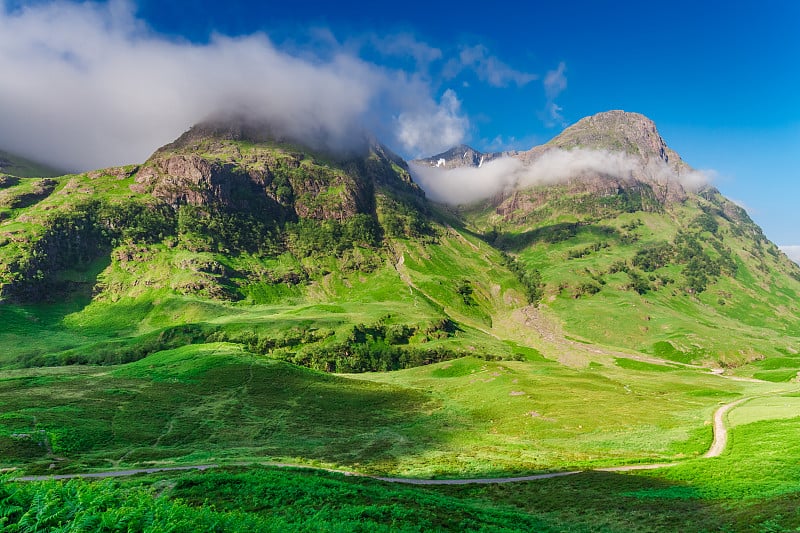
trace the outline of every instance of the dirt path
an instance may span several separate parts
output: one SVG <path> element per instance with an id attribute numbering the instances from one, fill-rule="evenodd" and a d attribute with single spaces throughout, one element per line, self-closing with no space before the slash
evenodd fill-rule
<path id="1" fill-rule="evenodd" d="M 674 467 L 680 463 L 636 464 L 592 469 L 549 473 L 515 477 L 443 479 L 426 479 L 373 476 L 350 471 L 331 469 L 298 464 L 267 462 L 258 465 L 285 468 L 303 468 L 326 471 L 351 476 L 365 477 L 385 482 L 416 485 L 454 485 L 477 484 L 494 484 L 531 481 L 574 475 L 590 471 L 607 472 L 623 472 Z M 216 464 L 205 464 L 169 467 L 159 467 L 87 473 L 24 476 L 12 479 L 16 481 L 30 481 L 63 480 L 78 478 L 108 478 L 173 471 L 206 470 L 223 466 Z M 725 415 L 735 407 L 757 396 L 740 399 L 723 405 L 716 410 L 713 417 L 713 443 L 703 458 L 719 457 L 726 447 L 728 432 L 725 423 Z M 227 466 L 250 466 L 254 463 L 234 463 Z"/>
<path id="2" fill-rule="evenodd" d="M 738 405 L 753 398 L 747 397 L 724 405 L 716 410 L 713 417 L 713 441 L 711 446 L 703 457 L 706 458 L 711 458 L 720 456 L 726 447 L 727 443 L 728 432 L 724 418 L 729 411 Z"/>
<path id="3" fill-rule="evenodd" d="M 303 468 L 326 471 L 351 476 L 364 477 L 390 483 L 417 485 L 454 485 L 477 484 L 497 484 L 541 480 L 574 475 L 589 471 L 616 472 L 622 472 L 640 470 L 649 470 L 674 466 L 678 463 L 643 464 L 582 470 L 548 473 L 514 477 L 486 478 L 434 479 L 426 479 L 372 476 L 349 471 L 323 468 L 297 464 L 281 463 L 256 463 L 262 466 L 267 466 L 283 468 Z M 206 470 L 223 466 L 216 464 L 134 469 L 104 472 L 46 475 L 25 476 L 14 478 L 14 481 L 31 481 L 64 480 L 79 478 L 108 478 L 173 471 Z M 227 466 L 250 466 L 254 463 L 242 463 Z"/>

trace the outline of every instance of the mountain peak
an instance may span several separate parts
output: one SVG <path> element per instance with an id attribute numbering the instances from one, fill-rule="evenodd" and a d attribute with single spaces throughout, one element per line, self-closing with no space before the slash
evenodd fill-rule
<path id="1" fill-rule="evenodd" d="M 268 144 L 291 145 L 299 150 L 319 153 L 338 159 L 364 156 L 379 143 L 365 131 L 354 132 L 345 138 L 322 128 L 303 128 L 302 125 L 282 123 L 254 115 L 248 115 L 240 112 L 214 115 L 192 126 L 173 142 L 162 147 L 158 151 L 204 151 L 210 146 L 215 147 L 232 142 L 247 142 L 257 144 Z"/>
<path id="2" fill-rule="evenodd" d="M 484 153 L 476 150 L 465 144 L 460 144 L 439 154 L 427 158 L 415 159 L 412 163 L 423 166 L 427 166 L 441 168 L 481 167 L 484 163 L 509 154 L 509 152 L 502 152 Z"/>
<path id="3" fill-rule="evenodd" d="M 612 110 L 585 117 L 566 129 L 546 145 L 564 149 L 581 148 L 600 150 L 619 151 L 642 157 L 646 161 L 658 159 L 676 169 L 685 166 L 679 155 L 669 148 L 659 133 L 654 122 L 644 115 L 620 110 Z"/>
<path id="4" fill-rule="evenodd" d="M 246 116 L 224 115 L 226 116 L 214 116 L 192 126 L 174 141 L 162 147 L 159 151 L 170 150 L 196 150 L 201 146 L 211 141 L 246 141 L 258 143 L 267 142 L 279 142 L 283 140 L 271 125 L 265 121 L 258 121 Z"/>

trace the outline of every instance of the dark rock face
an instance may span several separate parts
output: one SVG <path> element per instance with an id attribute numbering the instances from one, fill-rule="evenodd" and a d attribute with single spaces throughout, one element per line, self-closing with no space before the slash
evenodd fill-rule
<path id="1" fill-rule="evenodd" d="M 205 158 L 195 154 L 175 154 L 154 158 L 138 172 L 132 187 L 136 192 L 146 192 L 176 208 L 181 205 L 210 206 L 238 211 L 267 210 L 274 212 L 277 218 L 286 220 L 302 218 L 343 220 L 367 208 L 364 191 L 357 180 L 343 172 L 310 165 L 301 169 L 302 156 L 289 154 L 279 159 L 262 156 L 234 162 Z"/>
<path id="2" fill-rule="evenodd" d="M 174 155 L 169 157 L 155 159 L 147 166 L 139 171 L 135 179 L 134 191 L 142 193 L 148 192 L 158 199 L 175 207 L 184 204 L 199 206 L 215 204 L 227 207 L 241 208 L 232 196 L 232 190 L 237 187 L 250 185 L 248 176 L 239 171 L 236 166 L 215 161 L 209 161 L 197 155 Z"/>
<path id="3" fill-rule="evenodd" d="M 134 192 L 150 194 L 177 209 L 181 205 L 210 206 L 227 210 L 267 213 L 278 222 L 302 219 L 329 220 L 345 220 L 359 213 L 374 214 L 376 206 L 375 195 L 378 188 L 390 189 L 421 197 L 423 193 L 410 178 L 404 161 L 381 145 L 373 143 L 364 155 L 316 153 L 300 146 L 273 139 L 269 131 L 245 125 L 224 123 L 195 126 L 174 142 L 160 149 L 138 170 L 132 188 Z"/>

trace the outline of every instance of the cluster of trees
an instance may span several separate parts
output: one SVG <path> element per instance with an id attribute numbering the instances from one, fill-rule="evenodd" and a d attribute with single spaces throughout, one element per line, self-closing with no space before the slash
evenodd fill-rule
<path id="1" fill-rule="evenodd" d="M 416 202 L 399 199 L 384 198 L 382 202 L 384 204 L 381 210 L 381 223 L 387 237 L 394 238 L 421 238 L 433 236 L 433 231 L 426 217 L 426 210 Z"/>
<path id="2" fill-rule="evenodd" d="M 599 241 L 601 242 L 594 243 L 585 247 L 571 250 L 568 253 L 567 258 L 568 260 L 581 258 L 589 255 L 593 253 L 609 247 L 609 243 L 606 241 Z"/>
<path id="3" fill-rule="evenodd" d="M 732 276 L 736 274 L 737 264 L 733 258 L 731 250 L 725 246 L 718 238 L 712 238 L 710 242 L 718 257 L 713 258 L 703 247 L 697 234 L 686 232 L 679 232 L 675 239 L 676 260 L 684 265 L 683 272 L 686 279 L 686 289 L 693 293 L 703 292 L 706 288 L 724 273 Z M 712 223 L 717 224 L 712 218 L 710 223 L 705 223 L 705 227 L 711 227 Z M 706 220 L 706 216 L 702 215 L 698 219 Z"/>
<path id="4" fill-rule="evenodd" d="M 37 241 L 30 243 L 10 265 L 10 283 L 5 285 L 3 295 L 21 299 L 39 300 L 54 297 L 59 288 L 54 275 L 60 270 L 80 268 L 93 260 L 105 249 L 110 247 L 111 237 L 109 230 L 99 221 L 100 203 L 95 201 L 77 206 L 73 211 L 58 213 L 50 217 L 45 233 Z"/>
<path id="5" fill-rule="evenodd" d="M 205 251 L 225 253 L 246 251 L 267 254 L 276 253 L 280 248 L 274 227 L 265 220 L 250 213 L 223 210 L 206 206 L 202 207 L 183 204 L 177 209 L 177 222 L 174 232 L 177 236 L 179 246 L 192 251 Z"/>
<path id="6" fill-rule="evenodd" d="M 632 261 L 633 266 L 647 272 L 652 272 L 668 265 L 673 259 L 675 255 L 675 248 L 670 244 L 666 242 L 652 244 L 644 247 L 637 251 Z"/>
<path id="7" fill-rule="evenodd" d="M 514 257 L 502 251 L 501 256 L 505 266 L 515 275 L 524 289 L 527 302 L 532 305 L 537 304 L 542 298 L 544 291 L 541 274 L 539 270 L 531 267 L 527 267 Z"/>
<path id="8" fill-rule="evenodd" d="M 675 282 L 671 277 L 657 271 L 672 264 L 682 265 L 682 273 L 685 279 L 684 287 L 688 292 L 696 294 L 702 292 L 722 274 L 736 275 L 737 264 L 731 251 L 718 236 L 719 223 L 712 214 L 705 212 L 693 220 L 686 230 L 679 231 L 672 243 L 664 241 L 653 243 L 640 248 L 630 261 L 615 261 L 608 269 L 609 274 L 625 272 L 629 278 L 628 289 L 643 294 Z M 593 279 L 583 282 L 576 288 L 575 297 L 594 294 L 603 286 L 602 277 L 592 276 Z M 570 251 L 567 259 L 579 258 L 606 247 L 607 243 L 602 241 L 592 245 Z M 632 231 L 643 224 L 638 219 L 622 226 L 624 229 Z"/>
<path id="9" fill-rule="evenodd" d="M 305 347 L 293 353 L 272 353 L 290 362 L 312 368 L 329 372 L 344 372 L 348 373 L 374 371 L 390 371 L 430 364 L 463 356 L 465 354 L 443 346 L 409 345 L 410 338 L 419 333 L 424 338 L 445 338 L 454 334 L 457 326 L 448 319 L 443 319 L 430 325 L 422 331 L 418 327 L 401 324 L 387 324 L 382 320 L 373 325 L 356 324 L 344 342 L 324 343 Z"/>
<path id="10" fill-rule="evenodd" d="M 409 340 L 417 334 L 419 341 L 447 338 L 455 334 L 457 327 L 451 320 L 444 318 L 430 323 L 425 328 L 404 324 L 388 324 L 384 318 L 372 325 L 355 324 L 345 340 L 334 340 L 334 331 L 327 329 L 294 328 L 272 336 L 260 336 L 250 330 L 235 332 L 218 330 L 207 336 L 208 342 L 222 341 L 244 344 L 250 352 L 266 355 L 307 367 L 329 372 L 349 372 L 386 371 L 419 366 L 463 356 L 464 354 L 442 346 L 411 345 Z"/>
<path id="11" fill-rule="evenodd" d="M 305 219 L 292 223 L 287 223 L 284 230 L 284 236 L 287 248 L 295 255 L 299 257 L 306 257 L 314 255 L 342 254 L 346 250 L 359 246 L 371 248 L 377 247 L 381 243 L 382 235 L 381 228 L 375 218 L 366 214 L 357 214 L 343 221 L 333 220 L 315 220 Z"/>

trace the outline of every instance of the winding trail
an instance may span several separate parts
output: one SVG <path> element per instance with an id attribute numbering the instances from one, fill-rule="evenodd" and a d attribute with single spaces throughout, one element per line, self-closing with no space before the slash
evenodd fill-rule
<path id="1" fill-rule="evenodd" d="M 707 452 L 702 456 L 705 458 L 711 458 L 720 456 L 726 447 L 727 443 L 728 433 L 724 418 L 729 411 L 738 405 L 754 398 L 752 397 L 746 397 L 722 406 L 715 411 L 713 419 L 713 441 L 711 446 Z"/>
<path id="2" fill-rule="evenodd" d="M 485 478 L 429 479 L 375 476 L 349 471 L 324 468 L 298 464 L 270 462 L 263 463 L 235 463 L 226 465 L 212 464 L 143 468 L 102 472 L 25 476 L 13 478 L 12 481 L 28 482 L 32 481 L 63 480 L 79 478 L 110 478 L 164 472 L 197 470 L 202 471 L 227 466 L 249 466 L 253 464 L 283 468 L 302 468 L 326 471 L 345 475 L 369 478 L 384 482 L 417 485 L 455 485 L 478 484 L 495 484 L 542 480 L 579 474 L 586 472 L 623 472 L 673 467 L 680 463 L 669 463 L 637 464 L 581 470 L 547 473 L 514 477 Z M 728 433 L 725 424 L 725 415 L 738 405 L 755 398 L 754 396 L 740 399 L 721 406 L 715 411 L 713 418 L 713 443 L 703 458 L 719 457 L 726 447 Z"/>

